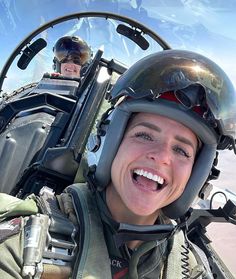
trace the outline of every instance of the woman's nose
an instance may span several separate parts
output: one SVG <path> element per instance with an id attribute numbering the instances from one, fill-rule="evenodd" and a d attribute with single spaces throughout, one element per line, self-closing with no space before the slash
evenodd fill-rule
<path id="1" fill-rule="evenodd" d="M 147 156 L 148 158 L 153 160 L 159 163 L 165 164 L 168 165 L 171 163 L 171 151 L 169 147 L 165 144 L 161 144 L 148 151 Z"/>

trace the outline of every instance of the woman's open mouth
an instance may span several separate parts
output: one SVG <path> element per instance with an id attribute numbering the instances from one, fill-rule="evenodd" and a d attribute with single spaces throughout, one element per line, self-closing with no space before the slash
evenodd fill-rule
<path id="1" fill-rule="evenodd" d="M 144 188 L 149 190 L 154 191 L 162 190 L 167 184 L 165 181 L 165 179 L 157 175 L 150 172 L 146 171 L 142 169 L 134 169 L 132 175 L 134 181 Z"/>

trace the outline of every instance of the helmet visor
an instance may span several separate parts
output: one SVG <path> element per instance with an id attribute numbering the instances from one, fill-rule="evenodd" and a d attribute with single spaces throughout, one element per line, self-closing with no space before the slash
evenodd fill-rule
<path id="1" fill-rule="evenodd" d="M 235 137 L 236 127 L 236 96 L 234 86 L 221 68 L 211 60 L 199 54 L 187 51 L 173 50 L 167 50 L 156 54 L 151 55 L 141 60 L 128 70 L 124 77 L 121 76 L 111 93 L 111 101 L 117 100 L 121 96 L 129 96 L 136 99 L 148 96 L 154 99 L 166 92 L 173 92 L 178 100 L 185 108 L 190 109 L 194 106 L 198 106 L 204 109 L 208 107 L 218 124 L 222 134 Z M 203 89 L 204 93 L 200 90 L 192 90 L 195 86 Z"/>
<path id="2" fill-rule="evenodd" d="M 55 56 L 58 60 L 61 63 L 72 62 L 79 65 L 83 65 L 89 61 L 91 57 L 91 52 L 88 46 L 82 41 L 73 40 L 70 38 L 62 38 L 56 45 L 54 49 Z"/>

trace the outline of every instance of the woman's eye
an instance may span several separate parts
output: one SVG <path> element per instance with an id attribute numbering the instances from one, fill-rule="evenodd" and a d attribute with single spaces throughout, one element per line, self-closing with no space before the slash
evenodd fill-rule
<path id="1" fill-rule="evenodd" d="M 148 134 L 144 132 L 137 132 L 139 133 L 135 133 L 135 137 L 138 138 L 145 139 L 143 140 L 153 141 L 152 137 Z"/>
<path id="2" fill-rule="evenodd" d="M 191 156 L 189 153 L 182 148 L 177 146 L 177 147 L 174 148 L 174 151 L 179 154 L 188 158 L 192 157 Z"/>

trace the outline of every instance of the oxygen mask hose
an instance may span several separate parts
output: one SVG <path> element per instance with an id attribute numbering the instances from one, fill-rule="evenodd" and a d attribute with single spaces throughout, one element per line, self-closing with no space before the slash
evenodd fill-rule
<path id="1" fill-rule="evenodd" d="M 163 243 L 167 241 L 167 238 L 164 239 L 160 241 L 153 241 L 145 242 L 140 245 L 137 250 L 135 250 L 131 257 L 129 265 L 129 274 L 128 278 L 131 279 L 137 279 L 139 278 L 138 274 L 138 270 L 137 268 L 141 257 L 154 248 L 161 245 Z"/>

